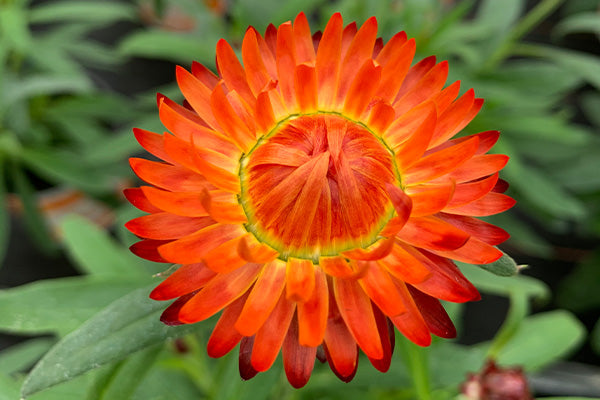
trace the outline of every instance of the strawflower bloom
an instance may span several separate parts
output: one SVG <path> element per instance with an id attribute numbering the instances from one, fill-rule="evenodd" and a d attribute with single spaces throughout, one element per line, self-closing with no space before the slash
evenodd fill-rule
<path id="1" fill-rule="evenodd" d="M 218 76 L 196 62 L 189 71 L 177 67 L 177 82 L 186 99 L 182 106 L 159 94 L 159 117 L 170 133 L 158 134 L 136 128 L 135 135 L 142 146 L 164 162 L 133 158 L 130 163 L 138 176 L 151 185 L 126 190 L 126 196 L 136 207 L 150 214 L 130 221 L 127 228 L 143 239 L 131 247 L 134 253 L 146 259 L 180 265 L 149 296 L 156 300 L 175 300 L 160 317 L 168 325 L 196 323 L 223 311 L 207 344 L 210 357 L 221 357 L 239 344 L 240 375 L 246 380 L 270 368 L 281 350 L 287 379 L 295 387 L 303 387 L 310 377 L 316 357 L 326 361 L 342 381 L 350 381 L 356 372 L 360 348 L 377 370 L 388 370 L 394 346 L 394 327 L 415 344 L 428 346 L 432 335 L 447 338 L 456 336 L 455 328 L 439 301 L 462 302 L 480 299 L 478 292 L 451 260 L 480 264 L 491 263 L 503 255 L 495 246 L 508 238 L 506 231 L 473 217 L 492 215 L 510 208 L 515 201 L 502 193 L 508 185 L 497 177 L 509 157 L 486 153 L 499 138 L 496 130 L 453 139 L 475 116 L 483 104 L 470 89 L 459 97 L 459 81 L 444 88 L 449 65 L 430 56 L 411 66 L 416 44 L 401 31 L 384 44 L 377 36 L 377 20 L 371 17 L 359 29 L 354 22 L 345 26 L 339 13 L 332 16 L 323 32 L 312 35 L 306 17 L 301 12 L 293 22 L 268 27 L 264 36 L 249 27 L 241 44 L 241 63 L 225 39 L 218 42 L 216 50 Z"/>

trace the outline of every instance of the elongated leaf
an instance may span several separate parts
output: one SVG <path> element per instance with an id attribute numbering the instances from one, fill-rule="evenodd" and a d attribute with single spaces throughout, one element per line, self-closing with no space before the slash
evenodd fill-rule
<path id="1" fill-rule="evenodd" d="M 61 225 L 64 243 L 68 253 L 82 271 L 93 275 L 121 277 L 143 277 L 148 275 L 141 265 L 137 257 L 111 239 L 107 233 L 83 217 L 76 215 L 70 215 L 64 219 Z"/>
<path id="2" fill-rule="evenodd" d="M 13 400 L 19 398 L 19 383 L 12 379 L 8 375 L 0 374 L 0 400 Z"/>
<path id="3" fill-rule="evenodd" d="M 495 262 L 488 264 L 484 264 L 478 265 L 483 269 L 488 271 L 496 275 L 505 277 L 509 277 L 517 274 L 519 270 L 518 266 L 512 257 L 503 252 L 503 256 Z"/>
<path id="4" fill-rule="evenodd" d="M 136 10 L 133 4 L 129 4 L 110 1 L 72 1 L 58 1 L 45 3 L 37 6 L 30 10 L 29 15 L 29 21 L 32 23 L 47 23 L 73 21 L 80 22 L 91 22 L 96 25 L 101 24 L 113 23 L 122 20 L 133 20 L 136 16 Z"/>
<path id="5" fill-rule="evenodd" d="M 153 365 L 159 353 L 164 346 L 159 344 L 139 351 L 126 359 L 118 363 L 113 367 L 106 370 L 98 376 L 88 391 L 88 395 L 86 400 L 129 400 Z"/>
<path id="6" fill-rule="evenodd" d="M 0 290 L 0 329 L 14 334 L 36 334 L 55 333 L 63 335 L 71 331 L 111 302 L 134 289 L 147 284 L 150 279 L 144 280 L 129 280 L 121 278 L 73 277 L 39 281 L 13 288 Z"/>
<path id="7" fill-rule="evenodd" d="M 578 33 L 591 32 L 600 35 L 600 15 L 596 12 L 585 12 L 570 16 L 562 20 L 554 29 L 553 33 L 559 36 L 562 36 L 573 33 Z"/>
<path id="8" fill-rule="evenodd" d="M 582 323 L 575 318 L 571 313 L 561 310 L 535 314 L 523 321 L 518 330 L 510 342 L 505 345 L 498 353 L 498 362 L 505 365 L 521 365 L 530 370 L 535 370 L 563 357 L 576 349 L 581 343 L 585 337 L 586 333 Z"/>
<path id="9" fill-rule="evenodd" d="M 0 354 L 0 374 L 10 374 L 21 371 L 31 366 L 51 347 L 54 342 L 54 340 L 47 338 L 37 338 L 21 343 L 2 350 Z"/>
<path id="10" fill-rule="evenodd" d="M 27 24 L 26 15 L 23 8 L 17 3 L 3 3 L 0 9 L 0 35 L 4 41 L 12 47 L 14 47 L 18 52 L 25 52 L 31 43 L 31 36 Z"/>
<path id="11" fill-rule="evenodd" d="M 590 339 L 592 347 L 596 353 L 596 354 L 600 354 L 600 319 L 599 319 L 596 324 L 592 331 Z"/>
<path id="12" fill-rule="evenodd" d="M 519 275 L 508 277 L 494 276 L 483 270 L 480 267 L 468 264 L 457 263 L 466 277 L 479 289 L 487 293 L 505 296 L 509 295 L 512 291 L 525 293 L 528 296 L 540 300 L 547 300 L 550 294 L 549 288 L 541 281 L 524 275 Z"/>
<path id="13" fill-rule="evenodd" d="M 111 362 L 123 359 L 130 354 L 163 341 L 168 338 L 180 336 L 198 329 L 197 325 L 166 326 L 158 320 L 164 303 L 149 300 L 150 287 L 136 290 L 117 300 L 101 311 L 63 339 L 45 355 L 30 373 L 23 385 L 21 393 L 24 398 L 44 389 L 71 379 L 85 372 Z"/>
<path id="14" fill-rule="evenodd" d="M 40 95 L 49 95 L 69 93 L 83 93 L 91 91 L 92 86 L 91 82 L 85 76 L 81 75 L 70 76 L 55 74 L 39 74 L 37 75 L 31 75 L 23 79 L 13 81 L 6 84 L 1 97 L 4 98 L 5 104 L 14 103 L 21 100 Z"/>
<path id="15" fill-rule="evenodd" d="M 598 282 L 600 282 L 600 252 L 597 251 L 581 263 L 564 279 L 560 283 L 557 293 L 557 301 L 560 306 L 576 312 L 583 312 L 592 310 L 600 307 L 600 292 L 598 289 Z"/>
<path id="16" fill-rule="evenodd" d="M 24 148 L 22 152 L 22 159 L 31 168 L 40 174 L 54 182 L 67 184 L 91 193 L 105 193 L 113 189 L 113 182 L 111 176 L 103 174 L 102 171 L 94 170 L 82 164 L 81 158 L 72 153 L 49 148 Z"/>
<path id="17" fill-rule="evenodd" d="M 44 219 L 38 206 L 36 194 L 31 184 L 28 180 L 20 165 L 12 164 L 11 172 L 16 192 L 23 206 L 23 216 L 26 227 L 32 238 L 41 250 L 49 254 L 57 250 L 56 244 L 52 240 L 48 228 Z"/>
<path id="18" fill-rule="evenodd" d="M 4 168 L 5 170 L 5 165 L 4 161 L 0 155 L 0 268 L 3 264 L 4 257 L 8 246 L 10 227 L 10 223 L 8 211 L 6 207 L 6 190 Z"/>
<path id="19" fill-rule="evenodd" d="M 481 3 L 477 11 L 475 23 L 493 28 L 496 38 L 500 40 L 502 35 L 507 33 L 509 29 L 517 20 L 524 9 L 525 3 L 523 0 L 506 0 L 502 1 L 492 0 L 484 0 Z"/>
<path id="20" fill-rule="evenodd" d="M 197 37 L 170 32 L 149 30 L 130 35 L 120 43 L 118 51 L 121 55 L 142 57 L 167 60 L 178 62 L 189 63 L 190 55 L 193 54 L 193 58 L 209 65 L 213 64 L 214 50 L 218 37 L 206 37 L 201 40 Z"/>

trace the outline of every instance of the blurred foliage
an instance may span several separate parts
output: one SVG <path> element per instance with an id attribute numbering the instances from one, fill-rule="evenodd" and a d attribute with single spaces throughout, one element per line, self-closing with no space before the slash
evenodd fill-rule
<path id="1" fill-rule="evenodd" d="M 468 265 L 461 266 L 465 274 L 482 292 L 507 297 L 512 305 L 503 326 L 493 340 L 468 347 L 452 341 L 436 341 L 429 349 L 418 349 L 398 336 L 398 353 L 388 374 L 379 374 L 363 358 L 355 380 L 349 385 L 339 382 L 326 365 L 317 365 L 308 386 L 300 391 L 290 389 L 280 368 L 274 368 L 246 383 L 239 380 L 236 354 L 212 361 L 204 353 L 211 322 L 168 329 L 157 320 L 163 304 L 147 300 L 148 286 L 161 267 L 132 256 L 124 247 L 134 240 L 121 224 L 139 213 L 131 207 L 119 207 L 114 197 L 119 184 L 131 177 L 125 158 L 139 150 L 130 131 L 132 126 L 161 130 L 152 93 L 130 99 L 111 90 L 101 81 L 99 71 L 120 68 L 134 57 L 190 64 L 194 59 L 214 69 L 214 46 L 222 36 L 238 47 L 248 24 L 263 32 L 269 23 L 280 24 L 303 10 L 310 18 L 313 30 L 322 29 L 332 12 L 340 11 L 346 22 L 356 20 L 358 24 L 375 14 L 384 41 L 401 29 L 417 40 L 417 59 L 431 54 L 450 61 L 450 81 L 460 79 L 463 92 L 472 86 L 487 103 L 464 134 L 496 128 L 503 133 L 494 151 L 512 156 L 501 176 L 511 183 L 511 195 L 519 200 L 516 211 L 493 218 L 513 235 L 507 246 L 527 255 L 551 259 L 554 249 L 539 231 L 566 237 L 600 239 L 600 135 L 600 57 L 561 46 L 573 34 L 600 35 L 600 17 L 597 0 L 540 0 L 528 9 L 526 0 L 380 0 L 367 2 L 360 0 L 225 0 L 54 1 L 0 0 L 0 205 L 17 195 L 33 240 L 49 251 L 57 251 L 57 242 L 49 239 L 48 224 L 38 205 L 37 189 L 64 185 L 108 202 L 116 210 L 116 240 L 90 222 L 74 216 L 60 221 L 63 249 L 82 276 L 42 281 L 0 291 L 0 331 L 18 335 L 51 335 L 25 342 L 0 353 L 0 400 L 25 396 L 34 400 L 73 399 L 334 399 L 411 399 L 425 390 L 433 400 L 455 398 L 467 372 L 477 371 L 491 355 L 504 365 L 521 365 L 530 373 L 573 353 L 586 339 L 586 330 L 570 311 L 550 311 L 530 316 L 530 305 L 548 302 L 551 292 L 542 282 L 526 276 L 498 277 Z M 574 312 L 592 312 L 599 309 L 600 250 L 595 249 L 561 285 L 557 298 L 559 305 Z M 114 46 L 95 40 L 95 32 L 126 23 L 129 28 Z M 8 242 L 10 217 L 5 206 L 0 208 L 0 260 Z M 591 347 L 600 354 L 600 320 L 590 335 Z M 457 322 L 463 307 L 447 305 Z M 170 95 L 177 92 L 174 84 L 159 89 Z M 551 14 L 559 22 L 546 23 Z"/>

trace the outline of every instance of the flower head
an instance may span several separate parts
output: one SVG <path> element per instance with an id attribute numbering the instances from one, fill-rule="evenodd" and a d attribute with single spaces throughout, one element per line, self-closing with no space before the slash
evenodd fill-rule
<path id="1" fill-rule="evenodd" d="M 208 355 L 219 358 L 240 344 L 240 373 L 245 379 L 270 368 L 281 349 L 288 381 L 297 388 L 308 382 L 317 353 L 324 355 L 336 376 L 348 382 L 356 372 L 359 347 L 379 371 L 389 369 L 395 328 L 417 345 L 429 346 L 432 336 L 455 337 L 455 328 L 438 300 L 466 303 L 480 296 L 451 260 L 481 264 L 495 262 L 502 254 L 495 246 L 508 238 L 506 231 L 473 217 L 496 214 L 510 208 L 515 201 L 501 193 L 506 186 L 497 176 L 509 157 L 485 154 L 499 138 L 496 130 L 453 139 L 475 116 L 483 104 L 470 89 L 459 97 L 459 81 L 444 88 L 449 65 L 429 56 L 411 67 L 416 43 L 401 31 L 384 44 L 377 36 L 377 19 L 368 19 L 359 30 L 354 22 L 344 27 L 340 14 L 333 14 L 322 35 L 311 35 L 306 17 L 301 12 L 293 22 L 268 27 L 264 36 L 249 27 L 241 46 L 242 64 L 224 39 L 217 44 L 218 76 L 196 62 L 190 72 L 178 67 L 176 80 L 187 101 L 182 106 L 163 96 L 158 97 L 160 119 L 170 133 L 158 134 L 138 129 L 134 133 L 142 146 L 164 162 L 132 158 L 131 165 L 139 177 L 151 185 L 125 191 L 131 203 L 150 214 L 130 221 L 126 226 L 143 240 L 131 247 L 133 252 L 147 259 L 181 265 L 150 294 L 154 300 L 177 299 L 163 312 L 162 321 L 168 324 L 196 323 L 223 311 L 208 342 Z"/>

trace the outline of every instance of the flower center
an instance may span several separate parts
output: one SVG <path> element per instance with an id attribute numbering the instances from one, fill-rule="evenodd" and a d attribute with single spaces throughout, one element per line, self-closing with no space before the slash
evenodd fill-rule
<path id="1" fill-rule="evenodd" d="M 241 160 L 240 176 L 242 189 L 240 201 L 248 217 L 246 229 L 262 241 L 279 251 L 282 258 L 294 257 L 318 260 L 319 256 L 336 255 L 343 251 L 367 246 L 376 240 L 380 231 L 393 215 L 394 209 L 386 193 L 385 184 L 397 182 L 392 152 L 385 144 L 363 125 L 336 114 L 317 113 L 288 119 L 281 123 L 268 135 L 260 139 L 252 151 Z"/>

